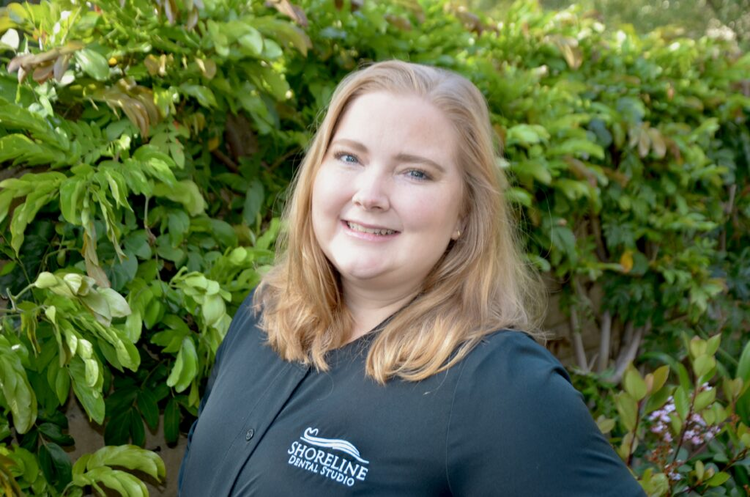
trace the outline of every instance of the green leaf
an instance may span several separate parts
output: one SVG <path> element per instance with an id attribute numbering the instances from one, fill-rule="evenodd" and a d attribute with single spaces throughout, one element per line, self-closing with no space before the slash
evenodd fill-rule
<path id="1" fill-rule="evenodd" d="M 237 247 L 238 239 L 236 233 L 231 225 L 223 221 L 215 219 L 211 219 L 210 222 L 213 237 L 222 245 L 227 248 Z"/>
<path id="2" fill-rule="evenodd" d="M 164 463 L 158 455 L 151 451 L 142 449 L 133 445 L 122 445 L 115 447 L 108 446 L 100 449 L 95 452 L 89 460 L 87 467 L 91 469 L 108 466 L 118 466 L 133 470 L 141 471 L 160 481 L 165 477 L 166 473 Z"/>
<path id="3" fill-rule="evenodd" d="M 51 200 L 53 194 L 45 194 L 43 189 L 28 195 L 25 202 L 16 208 L 14 212 L 10 230 L 12 235 L 11 244 L 16 254 L 20 254 L 20 249 L 23 244 L 25 237 L 24 235 L 26 228 L 34 219 L 39 210 Z"/>
<path id="4" fill-rule="evenodd" d="M 602 160 L 605 158 L 604 150 L 600 145 L 585 139 L 569 139 L 562 143 L 547 150 L 548 157 L 563 155 L 569 155 L 587 158 L 586 156 L 590 156 Z"/>
<path id="5" fill-rule="evenodd" d="M 567 255 L 570 259 L 575 260 L 576 258 L 576 239 L 574 234 L 571 229 L 566 226 L 553 225 L 551 231 L 551 239 L 554 248 Z"/>
<path id="6" fill-rule="evenodd" d="M 19 446 L 16 446 L 12 453 L 7 454 L 9 458 L 16 462 L 23 471 L 22 476 L 26 481 L 32 483 L 38 479 L 39 468 L 36 456 L 29 451 Z"/>
<path id="7" fill-rule="evenodd" d="M 208 326 L 216 326 L 226 313 L 226 307 L 224 301 L 221 296 L 217 294 L 218 295 L 206 295 L 202 308 L 203 317 Z"/>
<path id="8" fill-rule="evenodd" d="M 19 355 L 15 353 L 8 347 L 2 346 L 0 350 L 0 384 L 5 401 L 10 408 L 12 414 L 14 426 L 17 432 L 22 434 L 27 432 L 33 427 L 37 417 L 37 402 L 35 393 L 27 377 L 26 371 L 21 362 Z"/>
<path id="9" fill-rule="evenodd" d="M 590 197 L 590 192 L 588 184 L 582 181 L 573 180 L 562 178 L 555 180 L 554 187 L 560 190 L 569 199 L 573 201 L 577 200 L 581 198 L 586 198 Z"/>
<path id="10" fill-rule="evenodd" d="M 134 476 L 122 471 L 112 469 L 108 467 L 99 467 L 86 472 L 81 478 L 82 480 L 88 482 L 96 482 L 116 492 L 125 497 L 148 497 L 148 491 L 144 483 Z"/>
<path id="11" fill-rule="evenodd" d="M 179 438 L 179 433 L 180 413 L 179 404 L 175 398 L 170 398 L 166 406 L 164 413 L 164 431 L 165 439 L 169 445 L 177 442 Z"/>
<path id="12" fill-rule="evenodd" d="M 48 164 L 58 164 L 65 161 L 65 154 L 58 149 L 45 144 L 36 142 L 23 135 L 17 134 L 12 134 L 0 138 L 0 163 L 8 161 L 12 161 L 15 164 L 22 163 L 26 166 Z"/>
<path id="13" fill-rule="evenodd" d="M 254 28 L 247 26 L 246 28 L 248 32 L 238 39 L 239 44 L 243 47 L 249 49 L 251 54 L 259 57 L 263 50 L 263 39 L 261 33 Z"/>
<path id="14" fill-rule="evenodd" d="M 186 237 L 190 228 L 190 219 L 186 212 L 179 210 L 171 210 L 167 216 L 170 241 L 173 247 L 178 247 Z"/>
<path id="15" fill-rule="evenodd" d="M 127 409 L 116 413 L 110 418 L 106 425 L 104 435 L 105 443 L 108 445 L 117 445 L 126 444 L 130 438 L 130 417 L 132 409 Z"/>
<path id="16" fill-rule="evenodd" d="M 750 340 L 744 347 L 738 363 L 736 378 L 742 379 L 744 385 L 750 384 Z M 750 389 L 746 389 L 744 393 L 739 398 L 736 403 L 736 411 L 743 423 L 750 426 Z"/>
<path id="17" fill-rule="evenodd" d="M 161 318 L 164 314 L 165 310 L 164 305 L 157 299 L 152 299 L 147 305 L 146 311 L 143 318 L 145 324 L 147 329 L 152 329 L 155 325 Z"/>
<path id="18" fill-rule="evenodd" d="M 657 409 L 662 408 L 672 393 L 672 389 L 668 386 L 665 386 L 650 395 L 646 404 L 645 411 L 646 414 L 650 413 Z"/>
<path id="19" fill-rule="evenodd" d="M 197 186 L 192 180 L 184 180 L 171 185 L 155 185 L 154 190 L 154 195 L 167 198 L 175 202 L 182 204 L 191 216 L 196 216 L 204 212 L 206 208 L 206 203 Z"/>
<path id="20" fill-rule="evenodd" d="M 72 479 L 72 465 L 68 456 L 60 446 L 54 443 L 48 443 L 40 446 L 38 454 L 39 463 L 46 480 L 60 492 Z"/>
<path id="21" fill-rule="evenodd" d="M 181 169 L 184 169 L 185 163 L 185 159 L 184 150 L 182 144 L 178 142 L 172 143 L 168 146 L 171 156 L 175 162 L 176 166 Z"/>
<path id="22" fill-rule="evenodd" d="M 270 224 L 265 232 L 256 240 L 255 244 L 255 248 L 264 250 L 268 249 L 276 239 L 281 229 L 281 223 L 279 218 L 273 218 Z"/>
<path id="23" fill-rule="evenodd" d="M 669 365 L 671 369 L 677 373 L 680 384 L 686 390 L 691 388 L 691 384 L 688 372 L 682 364 L 673 357 L 662 352 L 646 352 L 641 355 L 641 359 L 653 359 Z"/>
<path id="24" fill-rule="evenodd" d="M 750 383 L 750 341 L 748 341 L 744 347 L 742 352 L 738 363 L 737 370 L 736 378 L 741 378 L 744 384 L 746 385 Z"/>
<path id="25" fill-rule="evenodd" d="M 713 388 L 709 390 L 705 390 L 701 392 L 697 395 L 694 407 L 694 412 L 700 412 L 715 400 L 716 396 L 716 389 Z"/>
<path id="26" fill-rule="evenodd" d="M 212 90 L 204 86 L 192 84 L 184 83 L 178 87 L 186 95 L 194 97 L 202 107 L 217 107 L 216 99 Z"/>
<path id="27" fill-rule="evenodd" d="M 697 378 L 703 378 L 707 374 L 711 372 L 716 366 L 716 361 L 714 357 L 706 355 L 701 355 L 703 356 L 697 357 L 693 363 L 693 367 L 695 374 Z"/>
<path id="28" fill-rule="evenodd" d="M 545 142 L 550 138 L 550 134 L 543 126 L 537 125 L 520 124 L 512 127 L 507 130 L 506 139 L 506 145 L 510 146 L 518 144 L 524 146 Z"/>
<path id="29" fill-rule="evenodd" d="M 145 421 L 152 430 L 154 430 L 158 427 L 159 419 L 159 411 L 156 398 L 150 390 L 144 389 L 139 392 L 137 402 L 138 408 Z"/>
<path id="30" fill-rule="evenodd" d="M 690 408 L 690 402 L 688 394 L 686 390 L 681 386 L 675 390 L 674 395 L 674 399 L 675 403 L 676 411 L 680 418 L 683 422 L 685 421 Z"/>
<path id="31" fill-rule="evenodd" d="M 135 410 L 131 410 L 130 415 L 130 433 L 133 444 L 142 447 L 145 445 L 145 432 L 144 423 L 140 415 Z"/>
<path id="32" fill-rule="evenodd" d="M 40 433 L 47 439 L 61 445 L 73 445 L 74 441 L 72 437 L 66 434 L 64 434 L 59 426 L 55 424 L 47 422 L 41 424 L 37 427 Z"/>
<path id="33" fill-rule="evenodd" d="M 522 205 L 526 207 L 531 207 L 533 203 L 533 198 L 531 194 L 525 190 L 520 188 L 512 187 L 504 191 L 505 198 L 508 202 Z"/>
<path id="34" fill-rule="evenodd" d="M 653 378 L 654 378 L 651 391 L 652 391 L 652 394 L 659 391 L 663 387 L 667 380 L 669 375 L 669 366 L 665 365 L 660 367 L 653 372 Z"/>
<path id="35" fill-rule="evenodd" d="M 10 208 L 12 201 L 15 197 L 15 192 L 11 190 L 4 190 L 0 192 L 0 223 L 6 218 Z"/>
<path id="36" fill-rule="evenodd" d="M 104 295 L 98 291 L 92 291 L 85 295 L 80 297 L 81 302 L 91 311 L 96 319 L 105 326 L 109 326 L 111 322 L 112 316 L 108 302 Z"/>
<path id="37" fill-rule="evenodd" d="M 727 472 L 718 472 L 713 475 L 710 479 L 704 483 L 710 487 L 717 487 L 723 484 L 729 480 L 730 476 Z"/>
<path id="38" fill-rule="evenodd" d="M 135 372 L 140 364 L 140 354 L 134 344 L 131 343 L 127 340 L 117 340 L 114 344 L 118 360 L 122 365 Z"/>
<path id="39" fill-rule="evenodd" d="M 82 70 L 95 79 L 101 81 L 106 80 L 109 76 L 109 67 L 107 59 L 99 53 L 91 49 L 85 48 L 76 52 L 75 56 Z"/>
<path id="40" fill-rule="evenodd" d="M 149 237 L 145 230 L 138 230 L 130 233 L 123 242 L 126 252 L 131 252 L 141 259 L 146 260 L 152 258 L 152 251 L 149 242 Z"/>
<path id="41" fill-rule="evenodd" d="M 637 402 L 641 400 L 647 395 L 647 386 L 645 382 L 638 371 L 631 365 L 625 374 L 624 381 L 624 385 L 625 391 L 631 395 Z"/>
<path id="42" fill-rule="evenodd" d="M 250 184 L 246 194 L 246 197 L 243 209 L 243 217 L 245 221 L 249 226 L 253 226 L 256 222 L 257 215 L 258 215 L 262 206 L 264 198 L 264 189 L 262 183 L 255 178 Z"/>
<path id="43" fill-rule="evenodd" d="M 56 277 L 52 273 L 46 272 L 41 272 L 38 276 L 34 284 L 38 288 L 43 289 L 52 287 L 56 286 L 60 283 Z"/>
<path id="44" fill-rule="evenodd" d="M 511 171 L 522 179 L 527 178 L 532 178 L 542 184 L 549 185 L 552 181 L 552 176 L 550 171 L 544 162 L 536 160 L 528 160 L 511 164 Z"/>
<path id="45" fill-rule="evenodd" d="M 174 388 L 178 393 L 183 391 L 189 387 L 197 372 L 197 355 L 193 341 L 189 336 L 183 339 L 182 345 L 178 354 L 173 368 L 167 380 L 167 385 Z"/>
<path id="46" fill-rule="evenodd" d="M 103 424 L 105 412 L 105 404 L 101 392 L 101 386 L 96 387 L 92 387 L 87 384 L 85 366 L 81 357 L 74 357 L 71 361 L 68 367 L 72 380 L 74 393 L 86 411 L 90 419 L 94 420 L 99 425 Z"/>
<path id="47" fill-rule="evenodd" d="M 637 420 L 638 408 L 636 400 L 626 392 L 621 392 L 616 401 L 616 406 L 620 416 L 620 420 L 624 428 L 629 431 L 633 431 L 635 429 Z"/>
<path id="48" fill-rule="evenodd" d="M 131 314 L 131 310 L 126 300 L 116 291 L 109 288 L 98 288 L 98 293 L 103 296 L 107 303 L 112 317 L 126 317 Z"/>
<path id="49" fill-rule="evenodd" d="M 706 353 L 709 355 L 715 355 L 720 345 L 721 339 L 721 334 L 717 334 L 707 340 L 707 348 Z"/>

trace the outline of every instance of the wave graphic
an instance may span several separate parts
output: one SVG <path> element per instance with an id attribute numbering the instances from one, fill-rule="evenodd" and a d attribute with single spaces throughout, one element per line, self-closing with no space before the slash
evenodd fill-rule
<path id="1" fill-rule="evenodd" d="M 315 436 L 319 433 L 319 430 L 308 427 L 300 439 L 312 445 L 320 447 L 329 448 L 347 453 L 349 455 L 364 464 L 369 464 L 369 461 L 362 459 L 358 450 L 355 446 L 346 440 L 336 439 L 329 439 Z"/>

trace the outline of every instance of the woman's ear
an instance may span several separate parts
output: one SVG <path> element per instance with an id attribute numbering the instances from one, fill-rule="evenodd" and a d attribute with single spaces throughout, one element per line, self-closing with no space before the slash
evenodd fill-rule
<path id="1" fill-rule="evenodd" d="M 459 239 L 465 231 L 465 224 L 466 224 L 464 219 L 460 219 L 456 224 L 456 226 L 451 236 L 451 239 L 455 241 Z"/>

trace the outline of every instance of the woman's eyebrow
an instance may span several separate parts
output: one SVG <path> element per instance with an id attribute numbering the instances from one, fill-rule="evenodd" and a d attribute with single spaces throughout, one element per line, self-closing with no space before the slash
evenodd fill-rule
<path id="1" fill-rule="evenodd" d="M 332 142 L 331 145 L 332 146 L 338 143 L 344 144 L 356 149 L 361 152 L 365 153 L 368 151 L 365 145 L 361 143 L 354 140 L 348 139 L 337 139 Z"/>
<path id="2" fill-rule="evenodd" d="M 398 162 L 416 163 L 428 165 L 433 167 L 442 173 L 445 173 L 445 167 L 434 161 L 433 160 L 419 155 L 406 153 L 400 153 L 395 158 Z M 361 152 L 365 153 L 369 152 L 367 148 L 364 144 L 354 140 L 344 138 L 335 140 L 330 145 L 334 145 L 338 143 L 349 146 Z"/>
<path id="3" fill-rule="evenodd" d="M 400 162 L 424 164 L 432 167 L 436 169 L 441 173 L 445 173 L 445 168 L 436 162 L 428 158 L 418 155 L 401 153 L 396 156 L 396 160 L 400 161 Z"/>

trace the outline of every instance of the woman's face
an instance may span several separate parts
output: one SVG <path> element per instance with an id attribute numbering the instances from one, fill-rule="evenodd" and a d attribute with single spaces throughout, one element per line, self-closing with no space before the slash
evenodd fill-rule
<path id="1" fill-rule="evenodd" d="M 370 290 L 411 291 L 419 286 L 444 253 L 451 239 L 456 239 L 461 225 L 460 213 L 463 191 L 463 178 L 456 162 L 457 136 L 450 123 L 440 110 L 419 97 L 373 92 L 358 97 L 344 114 L 314 180 L 312 199 L 312 220 L 315 237 L 326 256 L 340 273 L 343 283 Z"/>

